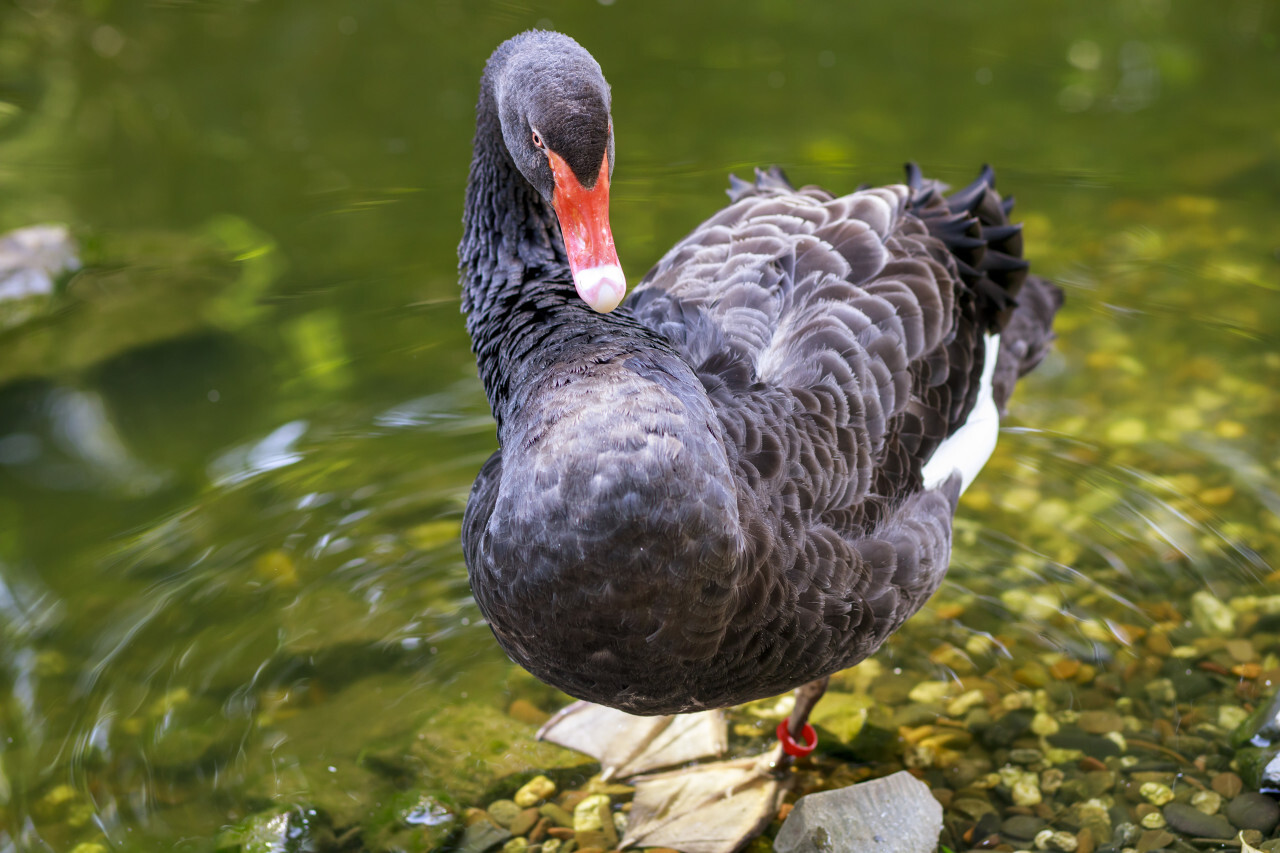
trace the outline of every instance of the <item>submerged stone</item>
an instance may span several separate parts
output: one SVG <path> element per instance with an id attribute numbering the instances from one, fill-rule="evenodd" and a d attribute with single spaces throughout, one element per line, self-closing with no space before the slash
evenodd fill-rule
<path id="1" fill-rule="evenodd" d="M 458 853 L 483 853 L 512 838 L 511 833 L 487 820 L 482 820 L 466 827 L 457 848 Z"/>
<path id="2" fill-rule="evenodd" d="M 1235 830 L 1228 820 L 1219 815 L 1208 815 L 1189 805 L 1181 803 L 1170 803 L 1164 806 L 1162 813 L 1169 826 L 1181 833 L 1195 837 L 1212 838 L 1234 838 Z"/>
<path id="3" fill-rule="evenodd" d="M 426 771 L 425 777 L 445 785 L 459 801 L 477 801 L 501 779 L 519 773 L 583 766 L 593 763 L 593 759 L 576 752 L 534 739 L 534 728 L 515 721 L 500 711 L 480 703 L 465 703 L 441 709 L 428 720 L 410 746 L 411 753 Z"/>
<path id="4" fill-rule="evenodd" d="M 1004 820 L 1001 826 L 1001 834 L 1013 839 L 1023 841 L 1030 841 L 1045 827 L 1046 823 L 1043 819 L 1029 815 L 1015 815 Z"/>
<path id="5" fill-rule="evenodd" d="M 1262 792 L 1275 794 L 1280 792 L 1280 747 L 1259 748 L 1247 747 L 1236 752 L 1236 760 L 1239 766 L 1241 777 L 1246 787 Z"/>
<path id="6" fill-rule="evenodd" d="M 1231 743 L 1233 747 L 1240 748 L 1245 746 L 1264 747 L 1280 744 L 1280 690 L 1272 697 L 1269 703 L 1261 705 L 1240 724 L 1231 734 Z"/>
<path id="7" fill-rule="evenodd" d="M 533 807 L 555 794 L 557 785 L 545 775 L 538 775 L 523 785 L 516 793 L 513 798 L 515 803 L 524 808 Z"/>
<path id="8" fill-rule="evenodd" d="M 1209 636 L 1230 636 L 1234 633 L 1236 614 L 1230 607 L 1206 590 L 1199 590 L 1191 596 L 1192 623 L 1203 634 Z"/>
<path id="9" fill-rule="evenodd" d="M 219 834 L 215 841 L 215 853 L 311 853 L 328 849 L 333 846 L 334 839 L 326 817 L 314 809 L 281 807 L 276 809 L 251 815 Z"/>
<path id="10" fill-rule="evenodd" d="M 829 853 L 836 850 L 874 850 L 878 853 L 932 853 L 937 847 L 942 827 L 942 809 L 926 785 L 904 771 L 889 776 L 840 789 L 800 797 L 774 841 L 774 850 L 778 853 Z"/>
<path id="11" fill-rule="evenodd" d="M 387 800 L 385 805 L 362 822 L 362 834 L 367 847 L 374 850 L 392 850 L 404 853 L 426 853 L 443 845 L 459 829 L 460 819 L 453 804 L 442 794 L 418 789 L 403 792 Z"/>
<path id="12" fill-rule="evenodd" d="M 1224 810 L 1225 817 L 1237 828 L 1258 830 L 1265 835 L 1270 834 L 1280 822 L 1280 804 L 1271 798 L 1259 793 L 1245 792 L 1233 799 Z"/>

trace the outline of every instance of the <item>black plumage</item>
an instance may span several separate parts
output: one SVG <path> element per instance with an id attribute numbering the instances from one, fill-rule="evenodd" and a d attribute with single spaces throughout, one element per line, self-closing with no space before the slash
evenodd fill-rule
<path id="1" fill-rule="evenodd" d="M 593 58 L 567 36 L 536 32 L 519 35 L 495 51 L 482 81 L 460 259 L 467 323 L 501 443 L 476 480 L 464 519 L 463 542 L 474 594 L 503 649 L 535 675 L 575 696 L 642 715 L 725 706 L 778 693 L 856 663 L 871 653 L 933 594 L 946 570 L 960 477 L 925 489 L 921 468 L 976 407 L 988 333 L 1003 331 L 994 385 L 1002 409 L 1015 380 L 1043 356 L 1060 293 L 1027 273 L 1018 229 L 988 167 L 971 186 L 949 196 L 910 165 L 907 183 L 834 197 L 814 187 L 794 189 L 777 169 L 731 185 L 732 203 L 667 252 L 615 313 L 596 314 L 576 296 L 537 150 L 524 150 L 531 125 L 553 146 L 562 138 L 579 177 L 614 159 L 607 86 Z"/>

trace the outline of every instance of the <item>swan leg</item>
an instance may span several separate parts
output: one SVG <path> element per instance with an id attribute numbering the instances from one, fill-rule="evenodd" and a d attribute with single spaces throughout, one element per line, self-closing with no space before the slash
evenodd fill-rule
<path id="1" fill-rule="evenodd" d="M 795 692 L 795 704 L 791 713 L 786 720 L 786 729 L 793 744 L 797 742 L 807 724 L 813 709 L 824 694 L 829 683 L 829 677 L 825 676 L 801 686 Z M 806 750 L 788 750 L 784 741 L 782 748 L 784 766 L 789 766 L 797 756 L 808 754 L 816 744 L 816 734 Z"/>

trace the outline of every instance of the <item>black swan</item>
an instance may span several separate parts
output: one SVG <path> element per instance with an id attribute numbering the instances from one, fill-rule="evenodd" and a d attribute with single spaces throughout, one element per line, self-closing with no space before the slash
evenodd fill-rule
<path id="1" fill-rule="evenodd" d="M 1016 380 L 1044 357 L 1061 292 L 1027 273 L 1019 225 L 1012 225 L 989 168 L 955 195 L 908 165 L 906 183 L 835 197 L 813 186 L 795 190 L 776 168 L 730 185 L 731 204 L 678 243 L 627 295 L 608 222 L 608 192 L 615 157 L 609 87 L 592 55 L 565 35 L 532 30 L 498 46 L 483 72 L 459 259 L 467 324 L 502 448 L 482 467 L 469 498 L 461 535 L 474 595 L 502 648 L 535 676 L 577 697 L 641 716 L 716 709 L 809 685 L 780 737 L 795 741 L 828 676 L 869 656 L 936 590 L 947 568 L 956 500 L 994 448 L 998 420 Z"/>

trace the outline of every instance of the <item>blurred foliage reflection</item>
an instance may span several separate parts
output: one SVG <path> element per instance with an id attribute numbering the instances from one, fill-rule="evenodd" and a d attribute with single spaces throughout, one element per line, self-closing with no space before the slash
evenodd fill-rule
<path id="1" fill-rule="evenodd" d="M 217 830 L 270 806 L 302 809 L 279 820 L 362 828 L 370 849 L 408 845 L 403 814 L 451 815 L 489 790 L 500 774 L 573 760 L 531 745 L 528 725 L 503 716 L 515 696 L 546 709 L 558 700 L 509 668 L 470 600 L 456 534 L 470 481 L 495 442 L 458 310 L 455 257 L 478 74 L 492 47 L 521 28 L 559 27 L 596 53 L 613 87 L 618 153 L 612 216 L 620 254 L 634 279 L 686 230 L 722 204 L 727 171 L 778 162 L 797 180 L 839 189 L 898 179 L 904 158 L 956 183 L 992 161 L 1005 191 L 1016 192 L 1035 268 L 1068 288 L 1057 353 L 1015 399 L 1015 430 L 964 504 L 953 576 L 934 613 L 970 612 L 946 636 L 895 642 L 885 656 L 924 678 L 950 667 L 927 646 L 1006 626 L 1015 664 L 1045 651 L 1126 644 L 1105 625 L 1156 620 L 1146 603 L 1163 596 L 1178 613 L 1203 588 L 1226 600 L 1274 589 L 1279 552 L 1280 323 L 1279 14 L 1263 0 L 997 3 L 563 2 L 162 0 L 18 0 L 0 6 L 0 232 L 50 221 L 69 225 L 83 269 L 66 271 L 44 292 L 0 299 L 0 849 L 212 849 Z M 493 736 L 470 753 L 452 733 L 461 717 Z M 506 756 L 489 770 L 477 770 L 477 756 Z"/>

